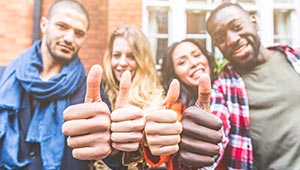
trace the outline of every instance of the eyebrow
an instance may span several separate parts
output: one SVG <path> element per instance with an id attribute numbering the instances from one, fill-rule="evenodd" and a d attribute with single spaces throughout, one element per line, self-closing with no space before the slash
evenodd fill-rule
<path id="1" fill-rule="evenodd" d="M 203 52 L 197 47 L 195 50 L 191 51 L 191 54 L 199 54 L 197 53 L 203 54 Z"/>
<path id="2" fill-rule="evenodd" d="M 122 52 L 121 51 L 113 50 L 112 53 L 118 54 L 122 54 Z M 133 54 L 133 52 L 127 52 L 124 54 L 128 55 L 129 54 Z"/>
<path id="3" fill-rule="evenodd" d="M 226 29 L 228 26 L 229 25 L 230 25 L 238 20 L 239 19 L 235 18 L 233 19 L 229 22 L 226 24 Z M 218 30 L 218 31 L 214 33 L 212 37 L 214 37 L 211 39 L 215 39 L 215 36 L 224 30 Z M 223 23 L 223 25 L 224 25 L 224 24 Z"/>
<path id="4" fill-rule="evenodd" d="M 83 33 L 85 36 L 87 32 L 88 31 L 84 31 L 86 30 L 80 28 L 76 28 L 72 27 L 73 26 L 68 23 L 64 21 L 60 20 L 58 21 L 55 23 L 54 22 L 55 25 L 60 24 L 61 24 L 68 27 L 73 29 L 78 32 Z"/>
<path id="5" fill-rule="evenodd" d="M 203 54 L 201 50 L 199 48 L 198 50 L 198 46 L 197 49 L 196 49 L 190 52 L 192 53 L 189 54 L 195 55 L 193 54 L 198 53 Z M 178 56 L 180 57 L 175 58 L 175 60 L 182 59 L 182 58 L 186 58 L 188 56 L 185 54 L 183 55 Z"/>

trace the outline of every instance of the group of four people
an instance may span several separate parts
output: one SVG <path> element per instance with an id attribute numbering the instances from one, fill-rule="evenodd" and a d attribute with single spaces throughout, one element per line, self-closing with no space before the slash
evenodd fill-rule
<path id="1" fill-rule="evenodd" d="M 36 42 L 17 59 L 1 70 L 0 93 L 0 169 L 22 169 L 38 170 L 42 169 L 81 170 L 90 168 L 95 169 L 146 169 L 163 165 L 170 169 L 298 169 L 300 160 L 300 145 L 298 141 L 300 125 L 298 102 L 300 98 L 300 50 L 295 50 L 287 46 L 264 48 L 259 39 L 257 20 L 237 4 L 223 3 L 213 11 L 205 24 L 215 46 L 219 48 L 223 55 L 229 62 L 218 76 L 216 72 L 215 59 L 200 42 L 190 39 L 176 42 L 167 48 L 162 63 L 161 78 L 157 72 L 148 40 L 139 28 L 132 26 L 121 26 L 114 31 L 109 40 L 102 67 L 98 65 L 92 67 L 86 79 L 84 70 L 77 54 L 86 36 L 90 23 L 88 13 L 79 2 L 72 0 L 59 0 L 52 5 L 47 16 L 41 19 L 42 40 Z M 95 160 L 91 166 L 90 160 Z"/>

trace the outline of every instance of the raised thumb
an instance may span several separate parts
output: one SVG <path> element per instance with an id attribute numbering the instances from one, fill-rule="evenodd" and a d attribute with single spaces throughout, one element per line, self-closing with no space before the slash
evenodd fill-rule
<path id="1" fill-rule="evenodd" d="M 198 98 L 196 102 L 196 106 L 198 106 L 208 112 L 210 111 L 210 100 L 211 88 L 211 84 L 210 77 L 206 74 L 202 74 L 200 78 L 198 88 Z"/>
<path id="2" fill-rule="evenodd" d="M 101 66 L 99 65 L 93 65 L 89 72 L 87 78 L 87 80 L 86 85 L 87 83 L 86 91 L 85 102 L 91 103 L 92 102 L 97 102 L 101 101 L 100 86 L 101 81 L 102 77 L 102 73 L 103 71 Z"/>
<path id="3" fill-rule="evenodd" d="M 120 79 L 119 90 L 118 96 L 117 98 L 115 107 L 116 109 L 127 106 L 129 105 L 128 98 L 129 91 L 131 84 L 131 74 L 129 70 L 126 70 L 122 75 Z"/>
<path id="4" fill-rule="evenodd" d="M 180 93 L 180 84 L 178 80 L 177 79 L 173 79 L 171 83 L 170 84 L 167 94 L 162 103 L 162 106 L 166 106 L 166 108 L 168 108 L 177 101 L 178 98 Z"/>

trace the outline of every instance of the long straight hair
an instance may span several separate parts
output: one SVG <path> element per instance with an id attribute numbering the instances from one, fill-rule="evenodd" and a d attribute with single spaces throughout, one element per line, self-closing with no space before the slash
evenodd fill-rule
<path id="1" fill-rule="evenodd" d="M 114 75 L 113 70 L 111 64 L 114 40 L 118 37 L 123 37 L 128 41 L 133 53 L 135 61 L 136 61 L 138 66 L 135 74 L 132 78 L 132 82 L 129 95 L 129 103 L 142 108 L 150 104 L 154 100 L 160 97 L 163 93 L 162 87 L 160 83 L 158 74 L 155 65 L 154 59 L 152 55 L 150 44 L 147 38 L 144 34 L 138 27 L 131 25 L 126 25 L 118 28 L 113 32 L 109 40 L 108 47 L 105 54 L 103 63 L 105 76 L 104 79 L 104 87 L 107 94 L 113 109 L 115 106 L 115 104 L 119 90 L 119 82 Z"/>

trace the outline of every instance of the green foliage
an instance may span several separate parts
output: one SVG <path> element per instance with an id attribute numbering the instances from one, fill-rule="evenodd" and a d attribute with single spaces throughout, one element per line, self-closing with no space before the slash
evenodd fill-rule
<path id="1" fill-rule="evenodd" d="M 216 66 L 217 64 L 216 68 L 216 72 L 218 73 L 218 76 L 221 72 L 223 68 L 228 62 L 228 60 L 223 57 L 216 57 L 215 59 L 216 61 Z"/>

